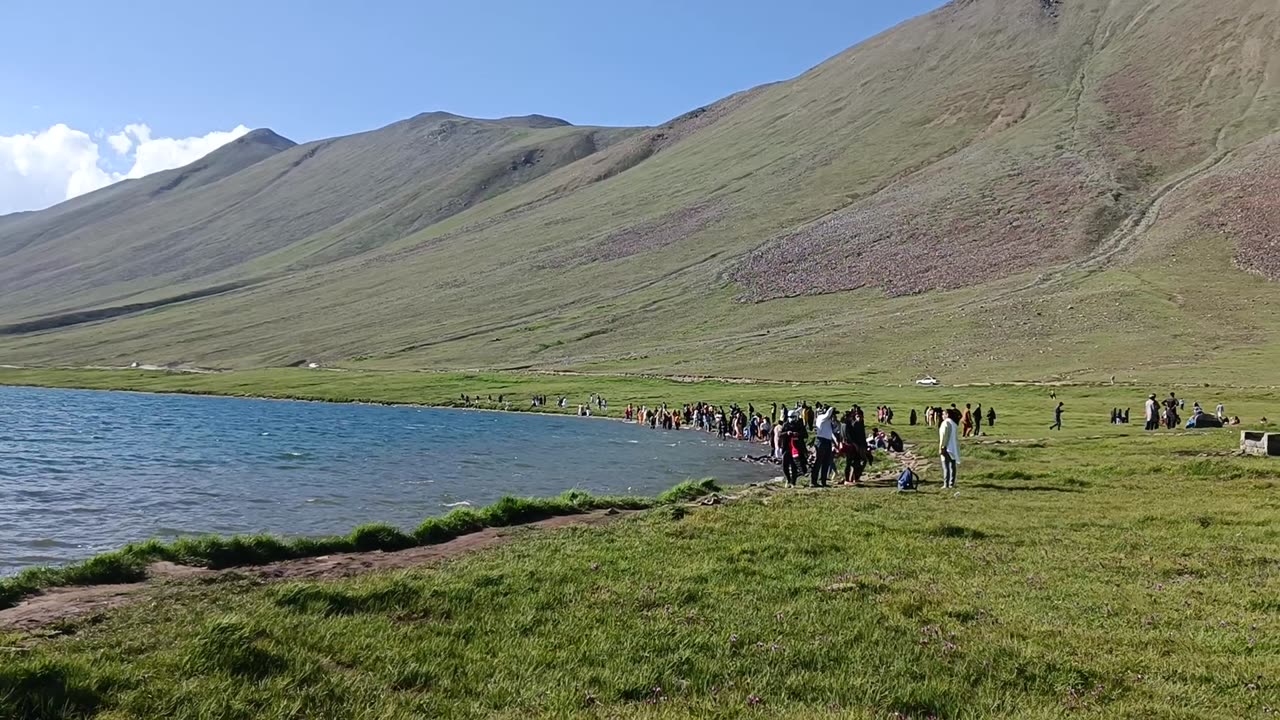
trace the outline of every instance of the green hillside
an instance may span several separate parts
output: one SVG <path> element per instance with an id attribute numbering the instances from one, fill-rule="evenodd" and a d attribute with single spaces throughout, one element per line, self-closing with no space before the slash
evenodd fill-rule
<path id="1" fill-rule="evenodd" d="M 207 186 L 119 213 L 97 225 L 10 253 L 10 223 L 0 229 L 0 361 L 21 364 L 183 363 L 224 367 L 285 365 L 305 359 L 373 368 L 531 368 L 903 382 L 928 372 L 951 380 L 1097 378 L 1244 379 L 1272 365 L 1279 347 L 1276 162 L 1280 162 L 1280 8 L 1272 0 L 1071 0 L 958 0 L 851 49 L 797 78 L 741 93 L 653 129 L 609 131 L 530 121 L 476 122 L 436 113 L 370 133 L 288 149 Z M 106 321 L 81 314 L 63 328 L 33 330 L 30 320 L 110 305 L 127 309 Z"/>

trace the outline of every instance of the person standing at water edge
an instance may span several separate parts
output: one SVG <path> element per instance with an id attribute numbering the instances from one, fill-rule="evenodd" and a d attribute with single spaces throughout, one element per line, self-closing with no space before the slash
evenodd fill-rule
<path id="1" fill-rule="evenodd" d="M 958 410 L 951 410 L 945 414 L 939 430 L 939 450 L 943 472 L 943 489 L 955 488 L 957 469 L 959 461 L 959 440 L 960 430 L 957 422 L 961 416 Z"/>
<path id="2" fill-rule="evenodd" d="M 782 464 L 787 487 L 795 487 L 799 476 L 804 472 L 807 432 L 803 421 L 800 416 L 799 410 L 787 415 L 787 421 L 783 424 L 781 432 L 782 454 Z"/>
<path id="3" fill-rule="evenodd" d="M 816 439 L 815 446 L 816 456 L 814 465 L 811 471 L 811 487 L 827 487 L 831 468 L 834 457 L 834 445 L 835 407 L 823 407 L 819 405 L 820 412 L 816 418 Z"/>
<path id="4" fill-rule="evenodd" d="M 1050 426 L 1049 430 L 1056 430 L 1060 431 L 1062 428 L 1062 415 L 1064 411 L 1064 402 L 1059 402 L 1055 410 L 1054 415 L 1055 419 L 1054 424 Z"/>

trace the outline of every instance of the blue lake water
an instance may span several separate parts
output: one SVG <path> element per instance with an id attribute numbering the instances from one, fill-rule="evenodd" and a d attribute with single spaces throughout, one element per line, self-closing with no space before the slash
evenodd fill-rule
<path id="1" fill-rule="evenodd" d="M 31 565 L 66 562 L 151 537 L 170 539 L 183 535 L 270 532 L 285 535 L 321 535 L 347 532 L 360 523 L 382 521 L 411 529 L 427 516 L 442 514 L 459 503 L 483 506 L 505 495 L 550 496 L 574 488 L 601 494 L 630 493 L 652 495 L 689 478 L 715 477 L 730 483 L 761 479 L 761 469 L 729 459 L 746 453 L 744 446 L 695 431 L 654 431 L 614 421 L 523 414 L 0 387 L 0 575 Z"/>

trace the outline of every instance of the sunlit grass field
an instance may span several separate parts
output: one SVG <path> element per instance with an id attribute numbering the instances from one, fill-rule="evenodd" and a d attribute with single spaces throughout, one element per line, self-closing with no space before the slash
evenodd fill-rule
<path id="1" fill-rule="evenodd" d="M 252 394 L 269 383 L 283 395 L 441 404 L 458 395 L 570 394 L 575 404 L 600 391 L 612 405 L 703 399 L 761 406 L 800 399 L 895 405 L 896 426 L 923 457 L 936 457 L 931 429 L 905 427 L 909 407 L 967 402 L 996 408 L 1000 419 L 990 435 L 963 444 L 958 493 L 940 491 L 930 458 L 922 491 L 754 489 L 723 505 L 653 508 L 601 526 L 526 532 L 515 542 L 427 567 L 327 582 L 265 583 L 231 572 L 209 582 L 158 584 L 137 604 L 37 635 L 0 635 L 0 717 L 203 718 L 636 717 L 1067 718 L 1267 718 L 1280 701 L 1280 461 L 1234 456 L 1235 430 L 1144 434 L 1140 426 L 1107 425 L 1109 408 L 1131 406 L 1138 421 L 1143 396 L 1170 389 L 1099 386 L 935 388 L 701 384 L 614 378 L 278 372 L 204 376 L 0 373 L 2 381 Z M 1241 389 L 1175 389 L 1211 409 L 1220 400 L 1249 423 L 1277 416 L 1275 395 Z M 1051 391 L 1068 406 L 1065 431 L 1049 433 Z"/>

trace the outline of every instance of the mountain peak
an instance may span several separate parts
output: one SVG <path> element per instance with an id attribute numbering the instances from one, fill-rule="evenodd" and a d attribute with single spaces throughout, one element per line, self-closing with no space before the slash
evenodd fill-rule
<path id="1" fill-rule="evenodd" d="M 251 131 L 232 142 L 228 146 L 260 145 L 279 150 L 283 150 L 294 147 L 297 143 L 279 134 L 268 128 L 259 128 Z"/>
<path id="2" fill-rule="evenodd" d="M 505 117 L 492 122 L 500 124 L 539 129 L 572 126 L 568 121 L 559 118 L 538 114 L 528 114 L 530 115 Z"/>
<path id="3" fill-rule="evenodd" d="M 562 119 L 539 114 L 532 114 L 520 116 L 511 116 L 493 119 L 468 117 L 442 111 L 435 111 L 421 113 L 410 118 L 406 122 L 411 124 L 434 123 L 449 121 L 456 121 L 482 123 L 492 125 L 533 129 L 542 129 L 562 127 L 572 127 L 571 123 Z"/>

